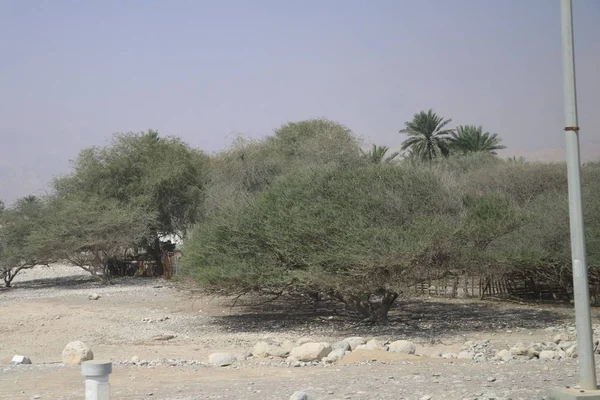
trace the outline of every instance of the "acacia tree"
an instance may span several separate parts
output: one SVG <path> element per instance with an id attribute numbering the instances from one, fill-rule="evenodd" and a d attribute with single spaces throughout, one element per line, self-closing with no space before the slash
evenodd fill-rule
<path id="1" fill-rule="evenodd" d="M 459 208 L 452 194 L 446 190 L 431 170 L 392 164 L 376 164 L 351 168 L 317 167 L 290 175 L 273 185 L 255 199 L 241 206 L 237 205 L 223 211 L 199 227 L 185 242 L 182 266 L 206 290 L 229 294 L 251 292 L 280 292 L 321 293 L 342 301 L 350 309 L 371 320 L 385 320 L 391 306 L 401 293 L 404 284 L 410 283 L 419 269 L 444 266 Z"/>
<path id="2" fill-rule="evenodd" d="M 74 169 L 72 175 L 54 180 L 54 185 L 57 195 L 62 197 L 74 195 L 79 198 L 89 197 L 117 202 L 120 206 L 142 210 L 152 218 L 146 219 L 148 224 L 143 231 L 148 234 L 138 238 L 137 246 L 146 249 L 153 257 L 156 263 L 155 275 L 163 275 L 162 256 L 160 238 L 166 235 L 177 235 L 183 237 L 189 228 L 195 224 L 202 216 L 203 198 L 208 169 L 208 157 L 200 151 L 191 148 L 178 138 L 160 137 L 158 132 L 151 130 L 145 133 L 136 133 L 116 134 L 110 146 L 101 148 L 94 147 L 83 150 L 74 163 Z"/>
<path id="3" fill-rule="evenodd" d="M 211 158 L 210 169 L 210 181 L 208 186 L 205 205 L 208 217 L 231 203 L 242 203 L 253 198 L 284 177 L 303 169 L 315 167 L 347 167 L 365 163 L 360 150 L 360 142 L 348 128 L 336 122 L 325 119 L 312 119 L 303 121 L 288 123 L 275 130 L 274 135 L 262 140 L 251 140 L 240 138 L 228 149 Z"/>
<path id="4" fill-rule="evenodd" d="M 27 196 L 16 201 L 14 206 L 0 212 L 0 278 L 2 278 L 6 287 L 10 287 L 13 280 L 20 271 L 34 267 L 36 265 L 48 263 L 37 250 L 29 241 L 32 235 L 41 225 L 46 206 L 42 199 L 32 196 Z"/>
<path id="5" fill-rule="evenodd" d="M 143 208 L 123 204 L 113 199 L 104 199 L 97 196 L 86 196 L 70 195 L 51 199 L 40 222 L 27 239 L 27 247 L 32 249 L 47 262 L 65 262 L 83 269 L 107 283 L 111 278 L 109 268 L 111 260 L 122 256 L 128 251 L 151 235 L 150 227 L 156 223 L 152 214 L 148 214 Z"/>

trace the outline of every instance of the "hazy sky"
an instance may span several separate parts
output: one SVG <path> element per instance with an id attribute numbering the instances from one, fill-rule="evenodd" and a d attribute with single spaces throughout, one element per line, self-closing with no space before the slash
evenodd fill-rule
<path id="1" fill-rule="evenodd" d="M 69 163 L 83 147 L 106 144 L 113 133 L 156 129 L 165 135 L 179 135 L 192 145 L 212 152 L 226 147 L 237 133 L 260 138 L 286 122 L 324 116 L 345 124 L 368 141 L 397 147 L 404 138 L 397 132 L 416 111 L 432 108 L 457 124 L 482 124 L 486 130 L 499 133 L 512 154 L 522 154 L 531 159 L 560 159 L 564 155 L 560 21 L 559 0 L 236 0 L 143 0 L 50 1 L 0 0 L 0 199 L 9 200 L 32 192 L 41 194 L 52 176 L 69 171 Z M 574 0 L 574 16 L 582 149 L 586 158 L 600 154 L 600 0 Z"/>

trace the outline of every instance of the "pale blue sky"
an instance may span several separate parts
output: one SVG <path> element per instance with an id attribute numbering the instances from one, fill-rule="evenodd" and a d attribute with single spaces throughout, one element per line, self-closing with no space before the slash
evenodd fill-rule
<path id="1" fill-rule="evenodd" d="M 112 133 L 156 129 L 165 135 L 178 135 L 194 146 L 212 152 L 224 148 L 238 132 L 253 137 L 265 136 L 287 121 L 326 117 L 344 123 L 368 141 L 397 147 L 404 138 L 396 132 L 418 110 L 431 108 L 458 124 L 482 124 L 486 130 L 499 133 L 512 154 L 523 154 L 532 159 L 561 159 L 563 146 L 563 123 L 559 0 L 303 0 L 141 1 L 127 0 L 66 1 L 0 0 L 0 199 L 10 200 L 31 192 L 40 193 L 53 175 L 68 172 L 69 162 L 83 147 L 106 144 Z M 583 150 L 587 158 L 600 154 L 600 0 L 574 0 L 577 70 Z"/>

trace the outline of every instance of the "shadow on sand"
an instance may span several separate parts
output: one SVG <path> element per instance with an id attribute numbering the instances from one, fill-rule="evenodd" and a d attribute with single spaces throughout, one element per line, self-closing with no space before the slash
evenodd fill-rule
<path id="1" fill-rule="evenodd" d="M 325 335 L 329 332 L 338 335 L 355 335 L 359 332 L 384 335 L 423 337 L 428 339 L 467 333 L 521 328 L 526 329 L 538 329 L 562 323 L 565 318 L 567 308 L 557 306 L 550 310 L 540 309 L 534 305 L 521 305 L 489 301 L 462 300 L 435 300 L 419 299 L 399 300 L 391 311 L 387 322 L 377 324 L 367 323 L 331 304 L 317 310 L 309 303 L 300 299 L 278 299 L 272 303 L 259 300 L 232 307 L 230 315 L 218 316 L 213 319 L 214 324 L 230 331 L 247 332 L 282 332 L 296 329 L 308 332 L 313 331 Z"/>

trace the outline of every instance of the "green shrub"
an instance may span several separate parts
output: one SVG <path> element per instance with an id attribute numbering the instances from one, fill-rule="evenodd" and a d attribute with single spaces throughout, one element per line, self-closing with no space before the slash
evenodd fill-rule
<path id="1" fill-rule="evenodd" d="M 200 285 L 208 289 L 243 292 L 261 289 L 327 293 L 337 298 L 370 319 L 383 319 L 405 283 L 420 269 L 445 267 L 448 261 L 452 235 L 460 209 L 460 202 L 446 191 L 433 171 L 410 166 L 371 165 L 345 169 L 337 167 L 306 169 L 282 179 L 252 201 L 239 208 L 231 207 L 201 226 L 186 242 L 184 248 L 183 268 L 195 277 Z"/>
<path id="2" fill-rule="evenodd" d="M 288 174 L 307 168 L 318 167 L 339 167 L 344 168 L 365 163 L 360 148 L 360 143 L 350 130 L 342 125 L 332 121 L 321 119 L 317 119 L 286 124 L 275 131 L 274 135 L 262 140 L 249 140 L 240 138 L 227 150 L 211 158 L 210 183 L 207 189 L 206 205 L 207 215 L 210 217 L 229 204 L 243 203 L 257 195 Z"/>

